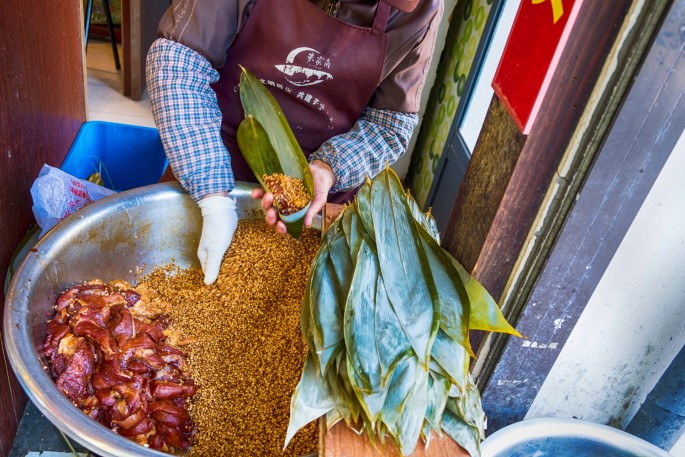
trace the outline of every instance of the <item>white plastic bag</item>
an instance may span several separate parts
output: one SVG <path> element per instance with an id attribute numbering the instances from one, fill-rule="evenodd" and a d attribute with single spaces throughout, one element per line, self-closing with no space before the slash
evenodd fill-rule
<path id="1" fill-rule="evenodd" d="M 32 209 L 38 225 L 42 228 L 41 237 L 56 224 L 79 209 L 95 201 L 115 193 L 116 192 L 85 180 L 79 179 L 59 169 L 44 164 L 38 177 L 34 182 L 30 190 L 33 201 Z"/>

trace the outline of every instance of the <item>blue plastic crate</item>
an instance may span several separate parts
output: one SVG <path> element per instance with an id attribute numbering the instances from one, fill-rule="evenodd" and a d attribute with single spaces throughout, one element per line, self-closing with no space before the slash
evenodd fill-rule
<path id="1" fill-rule="evenodd" d="M 101 173 L 105 186 L 114 190 L 121 191 L 159 182 L 168 165 L 168 161 L 164 152 L 157 129 L 146 127 L 100 121 L 93 121 L 83 123 L 61 167 L 62 170 L 80 179 L 86 179 L 96 171 Z M 12 275 L 30 249 L 38 242 L 41 227 L 34 225 L 21 242 L 15 251 L 6 274 L 4 289 L 6 295 Z"/>
<path id="2" fill-rule="evenodd" d="M 101 173 L 105 187 L 120 191 L 155 183 L 161 178 L 168 164 L 159 135 L 158 130 L 154 128 L 100 121 L 91 121 L 83 124 L 80 129 L 61 167 L 63 171 L 81 179 L 86 179 L 95 172 Z"/>

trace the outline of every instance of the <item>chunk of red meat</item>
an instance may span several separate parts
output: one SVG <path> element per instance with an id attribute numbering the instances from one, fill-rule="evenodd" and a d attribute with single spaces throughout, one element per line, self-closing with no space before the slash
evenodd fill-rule
<path id="1" fill-rule="evenodd" d="M 56 382 L 58 388 L 69 398 L 76 403 L 81 404 L 83 400 L 90 396 L 92 392 L 92 388 L 90 384 L 94 368 L 94 352 L 84 339 L 78 345 L 74 354 L 65 370 L 61 373 Z"/>
<path id="2" fill-rule="evenodd" d="M 102 350 L 106 359 L 111 359 L 116 348 L 116 344 L 112 339 L 106 328 L 101 327 L 92 321 L 82 320 L 77 323 L 73 328 L 74 334 L 78 336 L 85 336 L 98 344 L 100 350 Z"/>
<path id="3" fill-rule="evenodd" d="M 46 338 L 43 347 L 45 356 L 49 358 L 58 350 L 61 339 L 68 334 L 71 333 L 71 327 L 67 324 L 54 321 L 48 322 Z"/>
<path id="4" fill-rule="evenodd" d="M 169 427 L 177 427 L 190 418 L 187 410 L 177 406 L 172 402 L 164 400 L 160 401 L 153 401 L 148 404 L 149 411 L 151 417 Z"/>
<path id="5" fill-rule="evenodd" d="M 133 306 L 140 300 L 141 296 L 140 294 L 132 290 L 126 290 L 120 292 L 129 307 Z"/>
<path id="6" fill-rule="evenodd" d="M 111 360 L 104 360 L 100 363 L 96 372 L 93 377 L 93 385 L 95 389 L 107 389 L 119 384 L 126 383 L 132 379 L 131 375 L 121 370 L 117 359 Z"/>
<path id="7" fill-rule="evenodd" d="M 187 381 L 183 383 L 178 383 L 163 381 L 153 381 L 151 384 L 152 395 L 157 399 L 161 400 L 165 399 L 188 398 L 193 396 L 196 392 L 197 388 L 193 381 Z"/>
<path id="8" fill-rule="evenodd" d="M 135 329 L 134 326 L 134 319 L 129 310 L 122 305 L 116 305 L 111 308 L 112 317 L 107 326 L 107 327 L 119 346 L 123 345 L 127 340 L 133 337 Z"/>

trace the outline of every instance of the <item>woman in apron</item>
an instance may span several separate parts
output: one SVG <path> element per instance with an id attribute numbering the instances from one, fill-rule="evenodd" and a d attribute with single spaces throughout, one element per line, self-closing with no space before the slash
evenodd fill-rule
<path id="1" fill-rule="evenodd" d="M 147 59 L 147 83 L 153 114 L 174 175 L 202 209 L 203 227 L 198 252 L 207 285 L 215 282 L 223 256 L 229 245 L 238 222 L 234 201 L 229 194 L 236 181 L 256 181 L 237 147 L 236 130 L 244 117 L 238 87 L 241 64 L 261 79 L 277 100 L 311 166 L 315 194 L 304 222 L 307 227 L 326 202 L 348 202 L 367 177 L 372 177 L 404 154 L 418 121 L 419 104 L 442 12 L 442 0 L 251 0 L 175 0 L 159 24 L 159 39 L 152 44 Z M 283 234 L 286 227 L 278 221 L 271 194 L 256 192 L 252 195 L 262 199 L 267 221 Z"/>

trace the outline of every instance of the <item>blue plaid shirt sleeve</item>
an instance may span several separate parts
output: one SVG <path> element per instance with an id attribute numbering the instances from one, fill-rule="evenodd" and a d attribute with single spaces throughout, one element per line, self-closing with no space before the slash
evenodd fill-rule
<path id="1" fill-rule="evenodd" d="M 223 143 L 220 133 L 222 117 L 215 94 L 209 85 L 219 80 L 219 74 L 204 57 L 187 47 L 174 41 L 161 38 L 153 43 L 147 55 L 146 70 L 147 89 L 150 97 L 152 113 L 173 172 L 185 190 L 197 201 L 210 193 L 231 191 L 234 185 L 229 153 Z"/>
<path id="2" fill-rule="evenodd" d="M 411 139 L 413 131 L 418 123 L 418 115 L 413 113 L 405 113 L 383 109 L 378 109 L 366 107 L 351 131 L 336 136 L 323 143 L 320 148 L 309 156 L 309 161 L 318 159 L 330 165 L 336 177 L 336 182 L 330 192 L 336 192 L 355 188 L 363 184 L 367 176 L 372 179 L 388 164 L 394 164 L 406 150 Z"/>
<path id="3" fill-rule="evenodd" d="M 229 153 L 223 143 L 220 133 L 222 117 L 215 94 L 209 85 L 218 81 L 218 73 L 205 58 L 183 45 L 161 37 L 153 43 L 148 53 L 146 67 L 147 86 L 153 115 L 174 174 L 181 184 L 196 201 L 211 193 L 233 190 L 234 182 Z M 414 129 L 418 123 L 418 115 L 367 107 L 350 131 L 332 138 L 323 143 L 319 149 L 310 155 L 309 160 L 319 159 L 330 165 L 336 175 L 336 182 L 331 192 L 351 189 L 363 184 L 366 176 L 374 177 L 388 164 L 392 164 L 406 151 Z"/>

